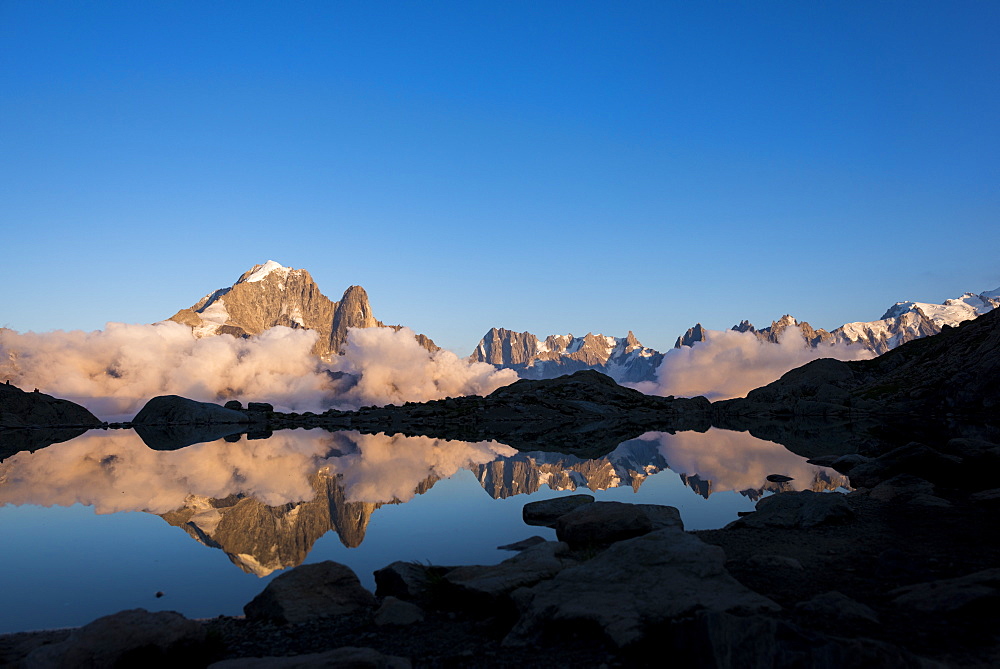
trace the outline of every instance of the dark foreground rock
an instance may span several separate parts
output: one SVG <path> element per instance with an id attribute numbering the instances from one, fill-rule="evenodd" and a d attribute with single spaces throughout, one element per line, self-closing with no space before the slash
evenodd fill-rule
<path id="1" fill-rule="evenodd" d="M 85 408 L 70 401 L 56 398 L 40 392 L 26 392 L 8 383 L 0 383 L 0 428 L 47 427 L 98 427 L 102 425 L 101 421 Z"/>
<path id="2" fill-rule="evenodd" d="M 200 402 L 175 395 L 157 396 L 148 401 L 131 422 L 135 426 L 155 425 L 248 423 L 249 419 L 245 413 L 206 402 Z"/>
<path id="3" fill-rule="evenodd" d="M 73 631 L 62 641 L 37 648 L 25 658 L 22 666 L 26 669 L 63 669 L 67 667 L 168 666 L 194 666 L 212 653 L 207 643 L 207 631 L 204 625 L 190 620 L 175 612 L 160 612 L 152 613 L 142 609 L 133 609 L 102 617 L 83 627 Z"/>
<path id="4" fill-rule="evenodd" d="M 302 565 L 277 577 L 255 598 L 244 607 L 247 619 L 280 623 L 299 623 L 319 618 L 370 612 L 376 607 L 376 600 L 370 592 L 361 586 L 359 579 L 350 568 L 336 562 L 327 561 L 313 564 Z"/>

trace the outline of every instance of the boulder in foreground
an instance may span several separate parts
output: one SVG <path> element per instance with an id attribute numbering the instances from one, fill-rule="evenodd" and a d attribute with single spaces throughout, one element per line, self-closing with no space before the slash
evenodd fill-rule
<path id="1" fill-rule="evenodd" d="M 531 588 L 514 591 L 513 597 L 521 613 L 521 618 L 505 640 L 504 644 L 523 645 L 549 632 L 558 633 L 559 629 L 597 627 L 617 646 L 622 647 L 642 641 L 651 629 L 700 611 L 751 613 L 779 610 L 779 605 L 738 583 L 725 568 L 725 553 L 721 548 L 709 545 L 678 528 L 667 528 L 614 544 L 606 550 L 582 564 L 564 569 L 553 578 Z"/>
<path id="2" fill-rule="evenodd" d="M 36 649 L 25 660 L 22 666 L 32 669 L 61 669 L 67 667 L 170 666 L 195 666 L 205 654 L 206 631 L 203 625 L 172 611 L 150 612 L 143 609 L 133 609 L 102 617 L 72 632 L 65 641 Z"/>
<path id="3" fill-rule="evenodd" d="M 277 577 L 258 595 L 243 608 L 248 619 L 270 621 L 278 623 L 302 623 L 318 618 L 342 615 L 348 615 L 374 610 L 377 601 L 369 591 L 362 587 L 356 574 L 347 566 L 330 560 L 318 563 L 302 565 Z"/>

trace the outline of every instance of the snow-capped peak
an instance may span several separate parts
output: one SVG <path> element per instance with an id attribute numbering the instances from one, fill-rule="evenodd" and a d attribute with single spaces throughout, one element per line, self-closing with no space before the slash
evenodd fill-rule
<path id="1" fill-rule="evenodd" d="M 291 270 L 272 260 L 268 260 L 264 265 L 255 265 L 247 277 L 243 282 L 260 282 L 273 272 L 281 272 L 282 278 L 286 278 Z"/>

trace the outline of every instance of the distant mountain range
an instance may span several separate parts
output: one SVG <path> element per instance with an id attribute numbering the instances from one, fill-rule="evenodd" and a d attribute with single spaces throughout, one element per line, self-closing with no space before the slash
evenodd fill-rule
<path id="1" fill-rule="evenodd" d="M 651 377 L 662 360 L 663 354 L 642 345 L 630 330 L 624 339 L 589 333 L 582 338 L 571 335 L 551 335 L 542 340 L 528 332 L 518 333 L 504 329 L 492 328 L 482 339 L 469 359 L 515 370 L 522 379 L 548 379 L 586 369 L 592 369 L 607 374 L 619 382 L 644 380 Z"/>
<path id="2" fill-rule="evenodd" d="M 312 352 L 327 360 L 344 350 L 348 328 L 387 327 L 374 316 L 366 291 L 360 286 L 349 286 L 338 303 L 325 296 L 306 269 L 292 269 L 270 260 L 243 273 L 233 285 L 210 292 L 191 307 L 177 312 L 169 320 L 190 326 L 197 337 L 217 335 L 249 336 L 277 326 L 315 330 L 320 334 Z M 665 354 L 643 345 L 630 330 L 624 338 L 590 333 L 580 338 L 564 333 L 541 338 L 529 332 L 492 328 L 482 337 L 469 359 L 515 370 L 522 379 L 549 379 L 589 368 L 607 374 L 620 383 L 652 380 Z M 1000 288 L 992 291 L 965 294 L 938 304 L 904 301 L 892 305 L 878 321 L 848 323 L 828 332 L 786 315 L 760 330 L 744 319 L 731 330 L 751 333 L 762 341 L 775 342 L 789 329 L 798 330 L 810 346 L 839 343 L 862 347 L 880 355 L 904 343 L 941 332 L 942 328 L 975 318 L 1000 306 Z M 675 349 L 706 340 L 707 332 L 699 322 L 676 340 Z M 439 349 L 426 335 L 415 335 L 420 344 L 432 352 Z"/>
<path id="3" fill-rule="evenodd" d="M 641 344 L 631 331 L 623 338 L 589 334 L 581 338 L 571 335 L 550 335 L 543 340 L 531 333 L 492 328 L 480 341 L 469 359 L 515 370 L 521 378 L 547 379 L 585 369 L 593 369 L 609 375 L 620 383 L 653 380 L 664 354 Z M 807 343 L 813 347 L 838 343 L 863 347 L 879 355 L 909 341 L 941 332 L 944 326 L 956 326 L 961 322 L 973 319 L 1000 306 L 1000 287 L 996 290 L 980 293 L 968 293 L 940 304 L 905 301 L 896 303 L 877 321 L 848 323 L 831 331 L 815 328 L 788 315 L 759 330 L 746 320 L 732 327 L 732 331 L 749 332 L 762 341 L 776 343 L 788 329 L 798 330 Z M 677 338 L 674 348 L 690 346 L 707 338 L 707 330 L 699 323 Z"/>
<path id="4" fill-rule="evenodd" d="M 339 302 L 332 301 L 322 293 L 307 270 L 287 268 L 271 260 L 262 265 L 255 265 L 241 276 L 233 285 L 208 294 L 191 307 L 179 311 L 168 319 L 191 327 L 197 338 L 221 334 L 246 337 L 277 326 L 315 330 L 320 334 L 312 352 L 327 360 L 342 351 L 347 338 L 347 328 L 387 327 L 374 317 L 367 293 L 361 286 L 349 286 Z M 435 343 L 424 335 L 416 335 L 420 344 L 431 351 L 439 350 Z"/>
<path id="5" fill-rule="evenodd" d="M 812 346 L 838 343 L 861 346 L 879 355 L 909 341 L 940 333 L 944 326 L 954 327 L 962 322 L 974 319 L 1000 306 L 1000 288 L 996 290 L 976 294 L 967 292 L 960 297 L 946 300 L 943 304 L 936 304 L 907 301 L 898 302 L 888 309 L 880 320 L 848 323 L 829 332 L 823 329 L 814 329 L 806 322 L 799 322 L 792 316 L 786 315 L 766 328 L 758 329 L 745 320 L 731 328 L 735 331 L 750 332 L 763 341 L 776 342 L 788 328 L 798 329 L 806 341 Z M 705 332 L 700 323 L 678 338 L 675 347 L 688 346 L 705 339 Z"/>

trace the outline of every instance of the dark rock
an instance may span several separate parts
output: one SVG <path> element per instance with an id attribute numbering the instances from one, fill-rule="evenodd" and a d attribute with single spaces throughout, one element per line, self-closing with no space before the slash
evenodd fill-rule
<path id="1" fill-rule="evenodd" d="M 499 550 L 521 551 L 546 541 L 543 537 L 535 535 L 526 539 L 516 542 L 498 547 Z"/>
<path id="2" fill-rule="evenodd" d="M 681 666 L 714 667 L 720 669 L 790 669 L 804 667 L 819 667 L 831 669 L 838 667 L 898 667 L 902 669 L 945 669 L 944 665 L 917 656 L 904 649 L 885 642 L 866 638 L 845 638 L 816 633 L 788 622 L 761 615 L 743 616 L 711 611 L 704 611 L 670 628 L 668 642 L 671 648 L 671 659 Z"/>
<path id="3" fill-rule="evenodd" d="M 677 528 L 668 528 L 616 543 L 586 562 L 562 570 L 553 578 L 531 588 L 514 591 L 513 597 L 521 613 L 520 619 L 504 641 L 505 645 L 523 645 L 549 630 L 594 626 L 620 647 L 641 642 L 649 631 L 669 621 L 689 616 L 700 610 L 754 612 L 779 610 L 779 605 L 741 585 L 725 571 L 725 551 Z"/>
<path id="4" fill-rule="evenodd" d="M 747 564 L 754 567 L 769 569 L 785 569 L 804 570 L 803 566 L 799 560 L 791 557 L 772 554 L 756 554 L 747 559 Z"/>
<path id="5" fill-rule="evenodd" d="M 522 510 L 522 516 L 525 523 L 529 525 L 538 526 L 554 527 L 557 519 L 583 505 L 593 503 L 595 499 L 594 495 L 580 494 L 575 494 L 526 503 Z"/>
<path id="6" fill-rule="evenodd" d="M 963 610 L 993 609 L 1000 601 L 1000 567 L 981 571 L 961 577 L 917 584 L 896 589 L 891 592 L 894 604 L 904 608 L 930 614 L 943 614 Z"/>
<path id="7" fill-rule="evenodd" d="M 102 425 L 101 421 L 85 408 L 67 400 L 57 398 L 38 392 L 27 393 L 13 385 L 0 383 L 0 427 L 12 428 L 38 426 L 47 427 L 96 427 Z"/>
<path id="8" fill-rule="evenodd" d="M 597 502 L 579 507 L 575 510 L 558 518 L 555 527 L 558 539 L 574 546 L 603 545 L 643 535 L 652 531 L 669 527 L 683 529 L 679 511 L 674 507 L 646 504 L 630 504 L 618 502 Z"/>
<path id="9" fill-rule="evenodd" d="M 247 406 L 247 410 L 253 412 L 273 412 L 274 410 L 273 405 L 269 403 L 259 402 L 248 402 Z"/>
<path id="10" fill-rule="evenodd" d="M 373 595 L 361 585 L 359 579 L 349 567 L 332 561 L 302 565 L 282 574 L 269 583 L 265 589 L 243 608 L 248 619 L 270 621 L 278 623 L 293 623 L 306 622 L 316 618 L 352 614 L 374 609 L 376 601 Z"/>
<path id="11" fill-rule="evenodd" d="M 975 502 L 980 504 L 989 505 L 1000 504 L 1000 488 L 996 488 L 978 492 L 971 495 L 970 499 Z"/>
<path id="12" fill-rule="evenodd" d="M 408 601 L 421 601 L 428 598 L 434 586 L 442 582 L 445 575 L 452 567 L 425 565 L 412 562 L 398 561 L 374 572 L 374 576 L 376 584 L 376 595 L 380 597 L 392 596 Z"/>
<path id="13" fill-rule="evenodd" d="M 285 657 L 255 657 L 231 659 L 209 665 L 209 669 L 327 669 L 331 668 L 352 669 L 410 669 L 412 665 L 409 659 L 395 656 L 385 655 L 371 648 L 343 647 L 330 651 Z"/>
<path id="14" fill-rule="evenodd" d="M 234 410 L 242 410 L 243 408 L 242 403 L 237 400 L 231 400 L 224 403 L 224 408 Z"/>
<path id="15" fill-rule="evenodd" d="M 827 620 L 833 620 L 846 623 L 856 623 L 860 622 L 879 623 L 878 617 L 874 610 L 836 591 L 831 591 L 816 596 L 796 606 L 796 610 L 812 614 Z"/>
<path id="16" fill-rule="evenodd" d="M 27 669 L 62 669 L 66 667 L 169 666 L 191 666 L 204 656 L 206 636 L 205 628 L 201 624 L 187 619 L 179 613 L 166 611 L 152 613 L 142 609 L 132 609 L 103 617 L 71 632 L 66 641 L 39 648 L 28 655 L 23 666 Z"/>
<path id="17" fill-rule="evenodd" d="M 766 480 L 772 482 L 779 483 L 783 483 L 788 482 L 794 480 L 793 478 L 785 475 L 776 474 L 766 475 Z"/>
<path id="18" fill-rule="evenodd" d="M 195 401 L 175 395 L 153 397 L 131 421 L 135 425 L 203 424 L 220 423 L 245 423 L 249 420 L 244 413 L 231 410 L 215 404 Z"/>
<path id="19" fill-rule="evenodd" d="M 934 491 L 934 485 L 928 481 L 908 474 L 901 474 L 880 483 L 871 489 L 868 494 L 872 498 L 881 501 L 887 501 L 898 498 L 911 499 L 918 495 L 932 495 Z"/>
<path id="20" fill-rule="evenodd" d="M 375 625 L 382 626 L 390 625 L 399 626 L 408 626 L 423 621 L 425 617 L 423 610 L 418 606 L 412 603 L 401 600 L 395 597 L 389 596 L 384 599 L 374 616 Z"/>
<path id="21" fill-rule="evenodd" d="M 843 495 L 835 493 L 817 493 L 810 491 L 778 493 L 762 499 L 755 505 L 756 512 L 732 522 L 728 527 L 757 527 L 808 528 L 825 524 L 846 522 L 852 518 L 854 514 Z"/>
<path id="22" fill-rule="evenodd" d="M 567 559 L 568 545 L 560 542 L 546 542 L 524 550 L 512 557 L 496 565 L 455 567 L 443 577 L 447 585 L 447 600 L 454 606 L 491 613 L 501 604 L 500 600 L 518 588 L 534 585 L 540 581 L 551 578 L 575 561 Z"/>

